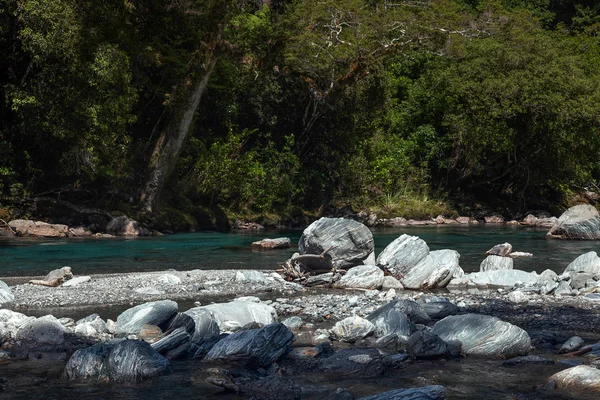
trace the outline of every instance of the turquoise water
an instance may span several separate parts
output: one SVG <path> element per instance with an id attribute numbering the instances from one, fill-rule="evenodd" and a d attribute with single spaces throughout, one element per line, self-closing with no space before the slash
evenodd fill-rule
<path id="1" fill-rule="evenodd" d="M 293 253 L 302 232 L 298 231 L 237 233 L 208 232 L 176 234 L 159 237 L 127 239 L 14 239 L 0 238 L 0 276 L 19 276 L 42 275 L 55 268 L 71 266 L 75 274 L 105 273 L 175 269 L 179 270 L 202 269 L 275 269 Z M 534 253 L 533 259 L 515 261 L 515 268 L 540 272 L 547 268 L 561 272 L 568 263 L 584 252 L 600 249 L 600 243 L 592 241 L 569 241 L 549 240 L 545 238 L 546 230 L 509 226 L 495 227 L 475 226 L 428 226 L 375 230 L 374 235 L 377 253 L 402 233 L 418 236 L 425 240 L 433 251 L 446 248 L 457 250 L 461 255 L 461 265 L 467 272 L 478 270 L 484 252 L 497 243 L 510 242 L 515 250 Z M 293 245 L 291 249 L 263 252 L 250 250 L 251 242 L 267 237 L 272 238 L 282 236 L 290 237 Z"/>

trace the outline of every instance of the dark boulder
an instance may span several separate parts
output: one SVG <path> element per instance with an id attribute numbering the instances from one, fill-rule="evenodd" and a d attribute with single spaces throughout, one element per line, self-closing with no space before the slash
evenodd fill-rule
<path id="1" fill-rule="evenodd" d="M 423 304 L 423 308 L 429 317 L 434 320 L 439 320 L 444 318 L 448 316 L 457 314 L 461 310 L 458 306 L 448 301 L 437 301 L 435 302 L 430 302 Z"/>
<path id="2" fill-rule="evenodd" d="M 142 341 L 125 340 L 118 343 L 110 352 L 108 356 L 107 363 L 110 381 L 115 382 L 122 382 L 129 383 L 138 382 L 145 379 L 161 375 L 170 371 L 170 364 L 167 358 L 161 355 L 147 343 Z"/>
<path id="3" fill-rule="evenodd" d="M 65 377 L 70 380 L 86 380 L 90 379 L 104 381 L 109 379 L 109 375 L 106 361 L 115 344 L 99 343 L 95 345 L 87 348 L 77 350 L 70 358 L 65 366 L 64 373 Z"/>
<path id="4" fill-rule="evenodd" d="M 448 353 L 448 344 L 445 342 L 436 335 L 430 332 L 424 331 L 416 331 L 408 340 L 407 347 L 408 353 L 419 359 L 435 359 L 445 357 Z"/>
<path id="5" fill-rule="evenodd" d="M 320 363 L 320 370 L 330 375 L 337 376 L 368 377 L 374 377 L 382 375 L 388 369 L 389 365 L 387 358 L 383 357 L 377 349 L 369 348 L 349 348 L 338 351 L 333 355 L 324 359 Z"/>
<path id="6" fill-rule="evenodd" d="M 398 299 L 392 301 L 377 309 L 367 316 L 366 320 L 374 321 L 376 318 L 392 309 L 402 312 L 407 315 L 412 322 L 416 324 L 427 324 L 431 322 L 431 319 L 422 305 L 412 300 L 404 299 Z"/>
<path id="7" fill-rule="evenodd" d="M 169 351 L 174 349 L 182 345 L 191 341 L 191 337 L 189 333 L 185 330 L 185 327 L 181 327 L 176 329 L 166 336 L 155 342 L 151 344 L 151 347 L 161 354 L 165 354 Z"/>
<path id="8" fill-rule="evenodd" d="M 527 355 L 529 356 L 524 356 L 512 358 L 504 361 L 502 365 L 508 367 L 533 364 L 542 365 L 550 365 L 554 364 L 554 360 L 548 358 L 544 358 L 536 355 Z"/>

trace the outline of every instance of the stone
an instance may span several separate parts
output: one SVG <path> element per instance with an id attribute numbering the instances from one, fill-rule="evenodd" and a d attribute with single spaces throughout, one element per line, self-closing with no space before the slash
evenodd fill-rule
<path id="1" fill-rule="evenodd" d="M 251 283 L 264 284 L 269 282 L 265 274 L 259 271 L 253 270 L 244 270 L 236 272 L 235 281 L 241 283 Z"/>
<path id="2" fill-rule="evenodd" d="M 510 367 L 524 365 L 550 365 L 554 364 L 554 360 L 548 358 L 544 358 L 536 355 L 530 355 L 526 356 L 522 356 L 509 359 L 504 361 L 502 365 L 506 367 Z"/>
<path id="3" fill-rule="evenodd" d="M 525 303 L 529 301 L 529 296 L 522 291 L 518 290 L 512 292 L 508 294 L 508 300 L 514 303 Z"/>
<path id="4" fill-rule="evenodd" d="M 460 224 L 469 224 L 470 222 L 470 217 L 460 216 L 456 218 L 456 221 Z"/>
<path id="5" fill-rule="evenodd" d="M 600 370 L 590 366 L 585 365 L 581 365 L 566 369 L 555 374 L 548 379 L 555 384 L 558 389 L 578 390 L 587 392 L 591 391 L 596 392 L 600 391 Z"/>
<path id="6" fill-rule="evenodd" d="M 390 334 L 394 334 L 405 341 L 416 331 L 416 327 L 410 320 L 406 314 L 395 309 L 391 308 L 385 312 L 377 315 L 369 321 L 375 325 L 375 335 L 380 338 Z"/>
<path id="7" fill-rule="evenodd" d="M 161 355 L 146 342 L 131 340 L 124 340 L 115 345 L 108 355 L 106 362 L 110 382 L 133 383 L 164 374 L 170 371 L 170 364 L 167 358 Z"/>
<path id="8" fill-rule="evenodd" d="M 538 220 L 538 218 L 532 214 L 528 214 L 521 222 L 523 225 L 534 226 L 535 226 Z"/>
<path id="9" fill-rule="evenodd" d="M 93 338 L 97 337 L 99 333 L 91 324 L 85 323 L 83 324 L 77 325 L 74 330 L 74 333 L 80 336 L 91 338 Z"/>
<path id="10" fill-rule="evenodd" d="M 254 367 L 260 367 L 264 368 L 276 361 L 284 354 L 288 351 L 295 339 L 293 333 L 281 323 L 274 323 L 259 329 L 254 329 L 238 332 L 230 335 L 216 343 L 208 353 L 204 359 L 208 361 L 220 361 L 237 363 Z"/>
<path id="11" fill-rule="evenodd" d="M 18 236 L 50 237 L 67 237 L 69 234 L 69 229 L 67 225 L 57 224 L 52 224 L 36 221 L 17 219 L 18 220 L 13 220 L 8 223 L 11 228 L 16 232 Z"/>
<path id="12" fill-rule="evenodd" d="M 95 313 L 77 321 L 75 325 L 79 325 L 86 324 L 92 326 L 97 332 L 102 333 L 106 332 L 107 330 L 106 322 L 96 313 Z"/>
<path id="13" fill-rule="evenodd" d="M 193 308 L 185 312 L 184 314 L 190 317 L 194 322 L 194 332 L 192 333 L 192 341 L 197 343 L 212 339 L 219 336 L 221 332 L 220 331 L 219 325 L 214 315 L 211 311 L 201 307 Z"/>
<path id="14" fill-rule="evenodd" d="M 458 340 L 462 343 L 462 349 L 465 354 L 496 358 L 510 358 L 527 354 L 531 348 L 531 340 L 528 334 L 522 329 L 514 325 L 491 316 L 476 314 L 464 314 L 466 315 L 449 316 L 436 323 L 431 331 L 445 341 Z"/>
<path id="15" fill-rule="evenodd" d="M 139 339 L 143 340 L 149 343 L 153 343 L 159 340 L 163 336 L 163 332 L 161 328 L 155 325 L 147 324 L 143 324 L 138 334 Z"/>
<path id="16" fill-rule="evenodd" d="M 346 269 L 355 266 L 363 264 L 364 260 L 368 258 L 374 250 L 374 244 L 372 232 L 366 226 L 359 222 L 350 219 L 338 218 L 321 218 L 310 225 L 305 229 L 299 241 L 298 246 L 300 255 L 315 254 L 320 254 L 329 249 L 327 255 L 334 267 Z M 310 264 L 307 260 L 306 264 L 310 267 Z"/>
<path id="17" fill-rule="evenodd" d="M 378 289 L 383 285 L 384 273 L 380 268 L 374 265 L 361 265 L 349 269 L 343 277 L 339 281 L 334 284 L 334 287 L 339 288 L 349 288 L 372 289 Z"/>
<path id="18" fill-rule="evenodd" d="M 93 235 L 93 232 L 87 227 L 81 226 L 77 226 L 79 227 L 73 227 L 69 228 L 69 233 L 74 236 L 77 237 L 89 237 Z"/>
<path id="19" fill-rule="evenodd" d="M 142 287 L 140 288 L 134 289 L 134 292 L 141 294 L 148 295 L 161 295 L 165 293 L 165 292 L 154 287 Z"/>
<path id="20" fill-rule="evenodd" d="M 502 216 L 498 215 L 493 215 L 484 217 L 485 224 L 501 224 L 505 222 L 505 220 Z"/>
<path id="21" fill-rule="evenodd" d="M 116 322 L 116 331 L 117 335 L 132 334 L 138 334 L 143 324 L 159 325 L 166 323 L 177 314 L 178 306 L 176 302 L 169 300 L 162 300 L 160 301 L 146 303 L 130 308 L 119 315 Z"/>
<path id="22" fill-rule="evenodd" d="M 590 282 L 595 282 L 593 278 L 594 275 L 587 273 L 574 272 L 570 272 L 571 279 L 569 283 L 572 289 L 577 290 L 585 288 L 587 283 Z"/>
<path id="23" fill-rule="evenodd" d="M 381 288 L 381 290 L 387 290 L 391 289 L 398 290 L 403 290 L 404 288 L 400 281 L 399 281 L 395 278 L 391 276 L 384 276 Z"/>
<path id="24" fill-rule="evenodd" d="M 439 320 L 451 315 L 457 314 L 461 310 L 458 306 L 448 301 L 436 301 L 432 302 L 427 302 L 423 304 L 423 307 L 428 316 L 433 320 Z"/>
<path id="25" fill-rule="evenodd" d="M 65 342 L 65 335 L 67 332 L 63 325 L 52 315 L 48 315 L 29 321 L 20 327 L 15 338 L 22 342 L 27 348 L 34 349 L 39 349 L 41 348 L 55 350 L 61 348 Z"/>
<path id="26" fill-rule="evenodd" d="M 330 331 L 331 335 L 336 339 L 340 341 L 352 343 L 366 337 L 375 332 L 375 327 L 369 320 L 356 316 L 352 316 L 337 322 Z"/>
<path id="27" fill-rule="evenodd" d="M 319 369 L 324 372 L 329 376 L 342 376 L 346 378 L 351 377 L 375 377 L 384 374 L 388 368 L 388 364 L 385 358 L 381 355 L 377 349 L 371 348 L 347 348 L 339 351 L 321 361 Z"/>
<path id="28" fill-rule="evenodd" d="M 492 271 L 497 270 L 513 270 L 513 259 L 509 257 L 505 257 L 496 255 L 490 255 L 483 260 L 480 266 L 480 272 Z"/>
<path id="29" fill-rule="evenodd" d="M 278 249 L 291 248 L 291 240 L 285 236 L 284 238 L 280 238 L 270 239 L 266 238 L 259 241 L 252 242 L 251 245 L 252 249 L 269 250 Z"/>
<path id="30" fill-rule="evenodd" d="M 67 281 L 62 283 L 61 287 L 74 287 L 91 280 L 91 276 L 77 276 Z"/>
<path id="31" fill-rule="evenodd" d="M 181 327 L 174 330 L 169 334 L 161 338 L 153 343 L 151 343 L 151 347 L 159 353 L 163 355 L 169 351 L 191 341 L 191 337 L 184 327 Z"/>
<path id="32" fill-rule="evenodd" d="M 547 237 L 563 239 L 600 239 L 600 215 L 595 207 L 587 204 L 582 204 L 570 208 L 561 215 L 555 225 L 547 232 Z"/>
<path id="33" fill-rule="evenodd" d="M 0 309 L 0 343 L 11 339 L 15 339 L 20 328 L 26 324 L 37 319 L 34 317 L 30 317 L 23 314 L 6 309 Z"/>
<path id="34" fill-rule="evenodd" d="M 541 228 L 551 228 L 558 223 L 558 218 L 556 217 L 547 217 L 545 218 L 541 218 L 536 222 L 535 226 Z"/>
<path id="35" fill-rule="evenodd" d="M 588 273 L 594 275 L 600 275 L 600 258 L 595 251 L 590 251 L 579 256 L 568 265 L 565 269 L 564 273 L 571 272 L 579 272 Z"/>
<path id="36" fill-rule="evenodd" d="M 328 273 L 320 274 L 307 277 L 309 278 L 305 281 L 304 285 L 310 287 L 317 286 L 321 286 L 323 285 L 328 286 L 332 283 L 334 275 L 331 271 Z"/>
<path id="37" fill-rule="evenodd" d="M 431 252 L 416 265 L 407 271 L 400 281 L 405 288 L 412 289 L 427 289 L 442 288 L 446 286 L 454 276 L 462 276 L 464 273 L 459 265 L 460 254 L 453 250 L 439 250 Z"/>
<path id="38" fill-rule="evenodd" d="M 529 285 L 533 285 L 537 283 L 537 274 L 515 269 L 511 270 L 496 270 L 474 273 L 465 275 L 473 284 L 481 286 L 512 287 L 519 283 Z"/>
<path id="39" fill-rule="evenodd" d="M 121 216 L 113 218 L 109 221 L 106 227 L 106 233 L 117 236 L 151 236 L 152 232 L 148 229 L 142 226 L 136 221 L 126 216 Z"/>
<path id="40" fill-rule="evenodd" d="M 251 324 L 257 324 L 262 327 L 277 321 L 277 314 L 275 310 L 272 306 L 262 303 L 257 303 L 245 301 L 233 301 L 233 302 L 213 304 L 190 309 L 185 313 L 191 316 L 199 310 L 206 310 L 213 316 L 221 331 L 222 332 L 235 332 Z"/>
<path id="41" fill-rule="evenodd" d="M 8 285 L 4 282 L 0 280 L 0 306 L 1 306 L 7 303 L 14 301 L 14 295 L 12 291 Z"/>
<path id="42" fill-rule="evenodd" d="M 429 248 L 425 241 L 415 236 L 411 236 L 404 234 L 394 240 L 381 252 L 377 258 L 377 265 L 381 268 L 388 271 L 397 278 L 402 277 L 422 260 L 429 255 Z"/>
<path id="43" fill-rule="evenodd" d="M 559 350 L 558 353 L 559 354 L 569 353 L 577 350 L 583 346 L 584 342 L 584 341 L 581 337 L 577 336 L 573 336 L 564 343 Z"/>
<path id="44" fill-rule="evenodd" d="M 505 243 L 496 245 L 494 246 L 484 254 L 488 255 L 492 255 L 505 257 L 509 255 L 512 251 L 512 246 L 510 243 L 506 242 Z"/>
<path id="45" fill-rule="evenodd" d="M 297 316 L 292 316 L 281 322 L 290 329 L 299 329 L 303 324 L 303 319 Z"/>
<path id="46" fill-rule="evenodd" d="M 446 398 L 447 391 L 444 386 L 436 385 L 430 385 L 417 388 L 401 389 L 397 389 L 370 396 L 360 398 L 359 400 L 445 400 Z"/>
<path id="47" fill-rule="evenodd" d="M 558 282 L 558 285 L 554 291 L 554 295 L 558 297 L 559 296 L 570 296 L 574 294 L 572 289 L 570 285 L 567 281 L 562 281 Z"/>
<path id="48" fill-rule="evenodd" d="M 513 259 L 526 259 L 534 257 L 532 253 L 524 252 L 512 252 L 507 256 Z"/>
<path id="49" fill-rule="evenodd" d="M 422 305 L 412 300 L 406 299 L 396 299 L 380 307 L 367 316 L 367 320 L 373 321 L 379 316 L 387 313 L 390 309 L 394 309 L 407 315 L 410 320 L 415 324 L 427 324 L 431 322 L 431 319 Z"/>
<path id="50" fill-rule="evenodd" d="M 342 388 L 337 388 L 336 390 L 332 392 L 328 395 L 327 400 L 356 400 L 355 396 L 350 392 L 346 389 Z"/>
<path id="51" fill-rule="evenodd" d="M 104 381 L 109 380 L 109 373 L 106 361 L 115 344 L 113 343 L 99 343 L 90 347 L 77 350 L 73 354 L 69 359 L 65 367 L 64 372 L 65 377 L 70 380 L 93 380 Z"/>
<path id="52" fill-rule="evenodd" d="M 156 278 L 156 282 L 161 284 L 172 285 L 178 285 L 182 283 L 181 279 L 175 275 L 166 273 L 168 274 L 163 274 Z"/>
<path id="53" fill-rule="evenodd" d="M 447 343 L 431 332 L 425 331 L 417 331 L 409 337 L 407 344 L 407 349 L 408 353 L 419 359 L 434 359 L 441 358 L 447 355 L 448 351 Z"/>
<path id="54" fill-rule="evenodd" d="M 173 330 L 180 328 L 184 328 L 187 333 L 193 336 L 196 331 L 196 324 L 194 320 L 191 316 L 184 313 L 180 313 L 178 312 L 165 326 L 164 330 L 167 332 Z M 217 330 L 217 335 L 219 333 Z"/>

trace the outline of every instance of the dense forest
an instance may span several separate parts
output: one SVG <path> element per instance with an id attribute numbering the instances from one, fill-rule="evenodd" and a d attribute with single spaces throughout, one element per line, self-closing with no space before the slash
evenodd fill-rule
<path id="1" fill-rule="evenodd" d="M 416 217 L 474 209 L 481 204 L 520 211 L 564 204 L 575 193 L 595 188 L 600 179 L 600 3 L 590 0 L 92 0 L 0 0 L 0 208 L 17 208 L 36 199 L 48 199 L 159 218 L 197 218 L 207 210 L 236 215 L 289 215 L 302 210 L 319 210 L 334 205 Z"/>

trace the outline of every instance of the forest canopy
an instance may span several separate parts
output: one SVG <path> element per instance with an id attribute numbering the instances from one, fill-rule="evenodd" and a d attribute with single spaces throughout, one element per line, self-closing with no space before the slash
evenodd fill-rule
<path id="1" fill-rule="evenodd" d="M 279 213 L 293 208 L 316 209 L 333 204 L 401 212 L 400 202 L 424 204 L 423 215 L 440 211 L 427 203 L 431 199 L 465 203 L 482 202 L 522 210 L 563 202 L 575 191 L 596 188 L 600 177 L 600 49 L 599 45 L 600 5 L 592 0 L 271 0 L 245 1 L 233 0 L 0 0 L 0 198 L 4 203 L 48 193 L 63 193 L 72 200 L 117 209 L 121 203 L 151 214 L 170 207 L 186 210 L 198 206 L 240 213 Z"/>

